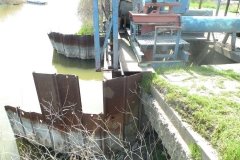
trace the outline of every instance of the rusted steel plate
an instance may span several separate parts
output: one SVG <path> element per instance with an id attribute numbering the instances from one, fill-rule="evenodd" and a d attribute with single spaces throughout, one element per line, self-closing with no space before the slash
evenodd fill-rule
<path id="1" fill-rule="evenodd" d="M 63 34 L 56 32 L 52 32 L 53 36 L 52 36 L 55 43 L 63 43 Z"/>
<path id="2" fill-rule="evenodd" d="M 50 134 L 48 126 L 46 122 L 43 117 L 43 115 L 38 113 L 32 112 L 31 113 L 31 120 L 32 124 L 35 137 L 36 142 L 41 145 L 46 146 L 44 147 L 49 147 L 54 148 L 53 146 L 53 142 L 51 137 Z M 30 141 L 34 143 L 35 141 Z"/>
<path id="3" fill-rule="evenodd" d="M 126 95 L 127 97 L 133 95 L 135 95 L 137 93 L 138 95 L 140 91 L 139 84 L 140 82 L 142 77 L 142 73 L 139 73 L 126 77 Z"/>
<path id="4" fill-rule="evenodd" d="M 94 36 L 92 35 L 83 35 L 67 34 L 63 34 L 55 32 L 51 32 L 47 34 L 53 47 L 59 53 L 63 54 L 67 57 L 73 57 L 83 59 L 93 59 L 95 58 L 94 45 Z M 105 37 L 100 37 L 100 46 L 103 46 L 104 40 Z"/>
<path id="5" fill-rule="evenodd" d="M 53 124 L 54 127 L 64 131 L 68 131 L 74 129 L 80 128 L 82 112 L 81 100 L 80 95 L 80 91 L 78 77 L 74 75 L 50 74 L 45 74 L 33 73 L 33 75 L 40 104 L 42 112 L 48 124 Z"/>
<path id="6" fill-rule="evenodd" d="M 106 117 L 109 121 L 108 120 L 107 126 L 113 135 L 120 137 L 120 139 L 126 139 L 130 142 L 136 141 L 135 140 L 136 136 L 136 132 L 138 128 L 138 120 L 139 116 L 138 113 L 140 102 L 139 96 L 140 92 L 139 84 L 141 79 L 142 75 L 141 73 L 126 77 L 120 77 L 115 79 L 109 80 L 103 83 L 104 100 L 104 104 Z"/>
<path id="7" fill-rule="evenodd" d="M 15 135 L 20 137 L 24 137 L 25 135 L 25 131 L 23 127 L 20 119 L 18 113 L 18 108 L 16 107 L 17 108 L 10 106 L 5 106 L 5 109 L 7 113 L 10 123 L 11 126 L 14 134 Z"/>
<path id="8" fill-rule="evenodd" d="M 139 116 L 140 96 L 140 89 L 139 84 L 142 77 L 142 73 L 137 73 L 139 74 L 136 74 L 126 77 L 126 95 L 125 100 L 126 98 L 125 105 L 125 110 L 127 114 L 125 114 L 124 125 L 124 139 L 128 141 L 129 142 L 134 142 L 136 139 L 136 132 L 138 129 L 139 124 L 138 118 L 139 120 Z"/>
<path id="9" fill-rule="evenodd" d="M 83 35 L 67 34 L 63 34 L 56 32 L 49 32 L 48 35 L 49 39 L 56 43 L 62 43 L 64 45 L 76 46 L 83 47 L 94 47 L 94 36 L 92 35 Z M 104 42 L 105 37 L 100 37 L 100 46 L 102 46 Z"/>
<path id="10" fill-rule="evenodd" d="M 78 46 L 78 38 L 79 36 L 74 34 L 70 34 L 72 35 L 69 35 L 69 44 L 72 46 Z"/>
<path id="11" fill-rule="evenodd" d="M 64 119 L 64 123 L 63 128 L 64 126 L 65 131 L 74 131 L 81 128 L 82 107 L 81 102 L 80 89 L 79 85 L 78 76 L 73 75 L 69 75 L 57 74 L 56 76 L 58 87 L 60 99 L 62 106 L 61 105 L 62 114 Z"/>
<path id="12" fill-rule="evenodd" d="M 122 150 L 122 145 L 120 144 L 124 144 L 123 139 L 124 141 L 124 133 L 123 135 L 124 127 L 124 113 L 118 112 L 120 113 L 112 114 L 107 116 L 105 121 L 106 127 L 105 138 L 106 150 L 107 152 L 113 150 Z"/>
<path id="13" fill-rule="evenodd" d="M 79 37 L 78 35 L 78 46 L 79 48 L 87 46 L 87 41 L 83 38 L 84 37 L 80 35 Z"/>
<path id="14" fill-rule="evenodd" d="M 66 148 L 73 148 L 74 151 L 79 152 L 81 147 L 90 147 L 96 153 L 105 152 L 109 149 L 121 149 L 122 145 L 119 145 L 123 140 L 134 141 L 136 136 L 136 131 L 138 128 L 138 114 L 140 102 L 139 97 L 140 89 L 138 88 L 138 84 L 141 80 L 142 74 L 137 74 L 130 76 L 117 78 L 103 82 L 104 114 L 96 115 L 86 114 L 82 114 L 82 110 L 78 77 L 74 75 L 52 74 L 47 74 L 33 73 L 35 83 L 41 109 L 43 114 L 27 112 L 20 109 L 8 106 L 4 106 L 8 114 L 14 133 L 20 135 L 27 137 L 27 138 L 45 146 L 54 148 L 56 151 L 65 152 Z"/>
<path id="15" fill-rule="evenodd" d="M 29 112 L 24 111 L 19 108 L 17 108 L 18 114 L 20 118 L 21 122 L 22 125 L 25 132 L 25 137 L 32 140 L 35 140 L 35 137 L 32 124 L 31 119 L 31 113 Z"/>
<path id="16" fill-rule="evenodd" d="M 42 112 L 45 119 L 48 124 L 53 143 L 54 149 L 60 151 L 62 151 L 69 141 L 74 142 L 69 138 L 75 137 L 79 137 L 78 143 L 82 143 L 81 133 L 78 134 L 78 130 L 81 129 L 81 121 L 82 111 L 78 77 L 74 75 L 49 74 L 45 74 L 33 73 L 33 75 L 37 91 Z"/>
<path id="17" fill-rule="evenodd" d="M 76 57 L 80 58 L 79 55 L 78 39 L 79 38 L 75 35 L 64 35 L 64 42 L 65 56 L 70 57 Z"/>
<path id="18" fill-rule="evenodd" d="M 85 141 L 85 145 L 86 143 L 87 147 L 92 148 L 92 151 L 93 149 L 95 153 L 100 153 L 104 151 L 105 141 L 104 136 L 105 138 L 105 115 L 99 114 L 100 115 L 92 114 L 83 114 L 82 119 L 83 130 L 83 134 Z"/>
<path id="19" fill-rule="evenodd" d="M 103 81 L 103 90 L 104 102 L 105 112 L 107 116 L 113 114 L 119 113 L 119 111 L 123 111 L 124 107 L 125 89 L 124 85 L 125 83 L 125 78 L 121 77 L 120 77 L 118 78 L 117 78 L 105 81 L 104 83 Z"/>
<path id="20" fill-rule="evenodd" d="M 52 32 L 48 33 L 48 36 L 51 43 L 54 49 L 56 50 L 56 48 L 54 40 L 54 34 L 55 33 Z"/>
<path id="21" fill-rule="evenodd" d="M 63 128 L 61 125 L 61 115 L 62 117 L 61 108 L 62 104 L 61 104 L 56 77 L 54 74 L 47 74 L 33 73 L 33 76 L 40 105 L 43 116 L 46 121 L 48 125 L 52 126 L 61 130 L 63 130 Z"/>
<path id="22" fill-rule="evenodd" d="M 47 125 L 43 118 L 42 114 L 37 113 L 33 112 L 27 112 L 22 110 L 17 107 L 5 106 L 6 111 L 8 114 L 9 119 L 14 133 L 16 136 L 25 138 L 29 141 L 33 143 L 38 145 L 42 145 L 46 147 L 53 147 L 52 144 L 51 139 L 49 134 L 49 130 Z"/>
<path id="23" fill-rule="evenodd" d="M 66 45 L 70 45 L 70 43 L 69 39 L 71 35 L 69 35 L 65 34 L 67 35 L 63 34 L 63 44 Z"/>
<path id="24" fill-rule="evenodd" d="M 51 32 L 53 33 L 53 38 L 52 43 L 54 43 L 53 48 L 57 50 L 59 53 L 63 54 L 65 50 L 64 47 L 63 38 L 63 34 L 55 32 Z"/>

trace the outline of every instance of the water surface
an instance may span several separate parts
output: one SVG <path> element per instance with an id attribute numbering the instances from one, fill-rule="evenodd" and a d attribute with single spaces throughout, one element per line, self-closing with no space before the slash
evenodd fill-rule
<path id="1" fill-rule="evenodd" d="M 101 94 L 102 74 L 95 72 L 94 60 L 83 64 L 81 60 L 71 59 L 61 56 L 54 52 L 47 35 L 48 32 L 53 31 L 72 34 L 77 32 L 81 26 L 81 24 L 77 16 L 77 12 L 78 0 L 73 0 L 69 1 L 65 0 L 49 0 L 47 5 L 24 4 L 20 5 L 8 6 L 0 5 L 0 87 L 0 159 L 9 159 L 17 153 L 17 151 L 10 126 L 4 109 L 4 105 L 19 106 L 24 110 L 29 111 L 40 112 L 40 109 L 34 84 L 32 74 L 32 72 L 47 73 L 52 73 L 75 74 L 79 76 L 80 80 L 81 91 L 89 91 L 84 96 L 86 100 L 82 103 L 88 103 L 88 98 L 92 99 L 90 104 L 93 108 L 82 109 L 89 113 L 94 107 L 103 105 L 100 98 L 100 101 L 92 101 L 93 97 L 97 97 L 89 92 L 96 90 L 95 94 Z M 12 154 L 1 154 L 7 152 L 14 153 Z M 95 110 L 95 112 L 101 112 L 101 108 L 100 110 Z"/>

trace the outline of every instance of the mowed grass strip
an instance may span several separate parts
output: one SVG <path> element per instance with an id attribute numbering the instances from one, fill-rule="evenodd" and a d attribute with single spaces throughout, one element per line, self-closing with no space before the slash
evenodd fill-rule
<path id="1" fill-rule="evenodd" d="M 186 73 L 197 74 L 201 76 L 206 77 L 209 79 L 219 78 L 240 83 L 240 75 L 232 71 L 221 71 L 210 68 L 202 67 L 188 67 L 184 68 L 178 67 L 174 67 L 170 68 L 162 68 L 157 71 L 157 73 L 151 73 L 145 76 L 144 77 L 141 83 L 142 88 L 149 93 L 150 84 L 154 86 L 161 92 L 164 97 L 165 101 L 179 113 L 183 120 L 189 123 L 195 131 L 202 135 L 205 139 L 209 141 L 212 145 L 218 152 L 221 159 L 231 160 L 235 160 L 240 158 L 240 102 L 231 100 L 231 97 L 238 96 L 237 93 L 240 93 L 240 89 L 239 86 L 236 86 L 237 91 L 235 92 L 229 91 L 226 97 L 224 95 L 222 91 L 220 95 L 212 92 L 207 95 L 203 95 L 191 92 L 192 86 L 188 87 L 184 87 L 172 84 L 160 75 L 165 75 L 173 73 L 177 73 L 182 74 Z M 199 82 L 202 78 L 198 78 Z M 203 89 L 207 91 L 207 87 Z M 231 92 L 232 96 L 229 95 Z"/>

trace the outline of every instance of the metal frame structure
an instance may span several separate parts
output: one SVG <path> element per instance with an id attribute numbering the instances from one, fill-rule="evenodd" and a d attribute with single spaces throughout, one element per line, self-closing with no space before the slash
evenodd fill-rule
<path id="1" fill-rule="evenodd" d="M 183 49 L 178 48 L 183 45 L 186 46 L 185 44 L 179 44 L 179 39 L 182 40 L 181 37 L 186 32 L 196 33 L 213 32 L 225 32 L 226 35 L 222 43 L 224 44 L 231 33 L 231 47 L 234 52 L 235 48 L 236 38 L 236 33 L 240 32 L 240 18 L 226 17 L 193 16 L 187 12 L 189 7 L 189 2 L 186 0 L 181 1 L 181 2 L 173 0 L 157 0 L 154 4 L 152 0 L 132 0 L 134 10 L 138 7 L 137 11 L 130 11 L 129 13 L 130 17 L 130 35 L 131 43 L 132 47 L 141 62 L 143 53 L 137 53 L 141 50 L 136 49 L 137 42 L 136 37 L 138 33 L 138 26 L 141 26 L 141 34 L 147 33 L 151 31 L 156 31 L 155 26 L 166 26 L 164 27 L 173 26 L 180 27 L 176 40 L 176 45 L 173 50 L 174 50 L 174 56 L 171 55 L 170 59 L 177 61 L 177 57 L 185 57 L 180 60 L 187 61 L 188 59 L 188 55 L 189 54 L 185 55 L 186 47 Z M 101 64 L 100 62 L 104 52 L 108 52 L 105 50 L 107 47 L 108 41 L 111 37 L 112 52 L 111 64 L 105 69 L 112 69 L 117 71 L 119 67 L 118 34 L 118 16 L 119 0 L 112 0 L 112 9 L 106 8 L 105 13 L 107 28 L 104 44 L 102 50 L 100 49 L 99 40 L 99 31 L 98 4 L 98 0 L 92 0 L 93 2 L 94 31 L 95 51 L 96 71 L 101 71 Z M 147 12 L 148 8 L 153 6 L 157 7 L 153 11 L 149 13 Z M 162 45 L 154 43 L 153 47 L 155 51 L 151 51 L 154 55 L 156 50 L 156 45 Z M 168 7 L 168 12 L 163 8 Z M 155 42 L 156 40 L 156 32 L 155 34 Z M 210 33 L 207 39 L 209 40 Z M 106 0 L 104 6 L 106 7 Z M 135 19 L 139 17 L 138 21 Z"/>
<path id="2" fill-rule="evenodd" d="M 107 26 L 107 32 L 105 38 L 104 44 L 102 50 L 102 55 L 107 46 L 108 38 L 109 40 L 111 30 L 112 30 L 113 42 L 113 61 L 112 66 L 114 70 L 117 70 L 118 68 L 119 53 L 118 52 L 118 2 L 119 4 L 118 0 L 112 0 L 112 16 L 109 16 L 111 15 L 105 13 L 108 25 Z M 99 37 L 99 19 L 98 4 L 98 0 L 92 0 L 93 6 L 93 10 L 94 28 L 94 35 L 95 53 L 95 57 L 96 71 L 101 71 L 101 53 Z"/>
<path id="3" fill-rule="evenodd" d="M 231 54 L 235 54 L 236 50 L 239 50 L 235 47 L 236 39 L 236 33 L 240 32 L 240 17 L 215 17 L 196 15 L 198 13 L 190 14 L 193 12 L 187 12 L 184 9 L 188 8 L 188 2 L 182 1 L 182 5 L 177 1 L 171 0 L 167 0 L 163 2 L 162 0 L 158 0 L 154 2 L 154 4 L 152 0 L 133 0 L 133 9 L 139 7 L 138 10 L 133 11 L 129 11 L 130 25 L 130 30 L 129 34 L 132 47 L 139 60 L 139 65 L 152 63 L 156 64 L 157 62 L 154 58 L 159 58 L 159 60 L 164 60 L 157 63 L 171 63 L 171 65 L 174 60 L 178 64 L 180 59 L 182 61 L 188 61 L 188 53 L 186 53 L 187 45 L 184 43 L 179 45 L 179 38 L 181 40 L 181 36 L 187 33 L 186 35 L 199 33 L 212 32 L 213 38 L 215 42 L 214 32 L 224 32 L 226 33 L 225 37 L 221 43 L 225 45 L 227 40 L 230 34 L 231 38 L 230 50 Z M 168 48 L 174 50 L 173 55 L 160 49 L 160 54 L 156 54 L 156 46 L 160 46 L 163 48 L 171 44 L 165 43 L 163 39 L 157 43 L 157 37 L 159 37 L 157 30 L 160 27 L 164 32 L 168 30 L 163 28 L 173 27 L 173 26 L 181 28 L 178 31 L 174 49 L 172 46 Z M 147 62 L 142 62 L 143 56 L 147 58 Z M 155 7 L 153 11 L 148 11 L 149 7 L 153 9 L 153 5 Z M 150 36 L 154 37 L 154 44 L 152 44 L 153 39 L 149 38 Z M 168 10 L 161 9 L 165 7 L 168 7 Z M 151 36 L 151 32 L 156 33 Z M 148 44 L 148 50 L 145 49 Z M 141 32 L 139 32 L 139 28 L 141 28 Z M 209 40 L 210 33 L 207 39 Z M 185 48 L 179 48 L 183 46 Z M 181 58 L 178 60 L 177 57 Z M 153 51 L 150 49 L 153 48 Z M 140 6 L 143 8 L 139 8 Z M 171 35 L 171 31 L 169 35 Z"/>

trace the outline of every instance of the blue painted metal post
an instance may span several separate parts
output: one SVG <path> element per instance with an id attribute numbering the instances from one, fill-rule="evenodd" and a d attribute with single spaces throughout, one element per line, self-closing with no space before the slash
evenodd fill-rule
<path id="1" fill-rule="evenodd" d="M 118 0 L 112 0 L 112 15 L 113 31 L 113 69 L 116 70 L 118 69 L 118 60 L 119 56 L 118 49 Z"/>
<path id="2" fill-rule="evenodd" d="M 103 45 L 102 48 L 101 57 L 103 57 L 104 51 L 106 49 L 109 37 L 111 32 L 112 26 L 112 20 L 110 20 L 110 22 L 108 26 L 107 27 L 107 31 L 105 36 L 105 40 Z"/>
<path id="3" fill-rule="evenodd" d="M 177 58 L 179 48 L 179 44 L 181 35 L 181 30 L 178 30 L 177 32 L 177 36 L 176 43 L 174 51 L 174 60 L 178 59 Z"/>
<path id="4" fill-rule="evenodd" d="M 100 47 L 99 30 L 99 22 L 98 5 L 98 0 L 92 0 L 93 6 L 93 14 L 94 36 L 94 45 L 95 49 L 94 47 L 95 57 L 95 67 L 97 72 L 100 72 L 101 70 L 101 62 Z"/>

